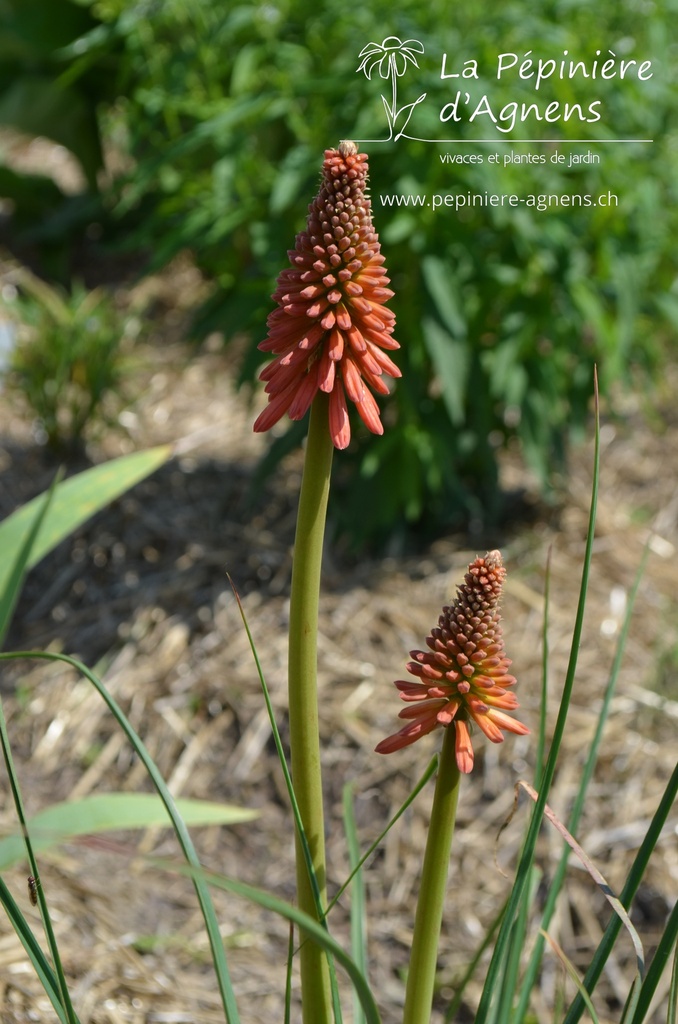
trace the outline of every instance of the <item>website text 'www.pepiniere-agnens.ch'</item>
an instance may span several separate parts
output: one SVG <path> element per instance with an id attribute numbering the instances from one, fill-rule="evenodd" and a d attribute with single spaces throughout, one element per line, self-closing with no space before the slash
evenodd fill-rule
<path id="1" fill-rule="evenodd" d="M 608 191 L 598 195 L 577 193 L 571 194 L 547 194 L 529 193 L 523 197 L 513 193 L 466 192 L 450 193 L 436 193 L 429 195 L 405 194 L 381 194 L 377 197 L 381 207 L 429 208 L 436 210 L 452 209 L 458 211 L 474 207 L 516 207 L 525 206 L 541 212 L 554 209 L 585 207 L 617 207 L 619 203 L 618 195 Z"/>

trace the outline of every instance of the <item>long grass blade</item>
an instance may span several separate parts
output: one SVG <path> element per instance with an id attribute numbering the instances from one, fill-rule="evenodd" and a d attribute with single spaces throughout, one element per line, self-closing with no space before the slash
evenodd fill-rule
<path id="1" fill-rule="evenodd" d="M 509 946 L 509 953 L 506 959 L 500 995 L 496 1005 L 496 1021 L 500 1024 L 507 1024 L 512 1020 L 513 999 L 518 983 L 522 955 L 525 945 L 530 914 L 542 875 L 542 871 L 533 865 L 530 879 L 516 916 Z"/>
<path id="2" fill-rule="evenodd" d="M 254 640 L 239 595 L 231 578 L 228 576 L 248 639 L 262 689 L 276 750 L 288 793 L 297 832 L 300 842 L 319 921 L 327 929 L 327 909 L 323 906 L 318 882 L 311 853 L 294 790 L 292 779 L 276 720 L 272 702 Z M 336 1024 L 341 1024 L 342 1016 L 335 968 L 330 958 L 328 964 L 334 1017 Z"/>
<path id="3" fill-rule="evenodd" d="M 51 966 L 48 962 L 29 924 L 13 898 L 4 881 L 0 877 L 0 900 L 14 929 L 31 961 L 42 986 L 54 1009 L 61 1024 L 70 1024 L 62 1003 L 59 982 Z"/>
<path id="4" fill-rule="evenodd" d="M 544 591 L 544 607 L 542 623 L 542 652 L 541 697 L 540 710 L 535 757 L 534 783 L 536 788 L 539 789 L 542 775 L 545 769 L 546 731 L 547 724 L 548 692 L 549 643 L 548 641 L 552 550 L 549 546 L 546 561 Z"/>
<path id="5" fill-rule="evenodd" d="M 628 600 L 624 618 L 595 730 L 577 794 L 568 822 L 568 831 L 576 833 L 584 806 L 589 784 L 594 772 L 605 726 L 608 718 L 622 663 L 639 588 L 646 566 L 650 545 L 646 545 Z M 520 1022 L 526 1015 L 531 993 L 537 978 L 544 951 L 544 937 L 552 919 L 567 871 L 569 856 L 568 846 L 564 846 L 562 855 L 549 889 L 541 920 L 540 933 L 537 938 L 526 969 L 514 1018 Z"/>
<path id="6" fill-rule="evenodd" d="M 39 906 L 47 942 L 55 969 L 60 1001 L 69 1024 L 77 1024 L 77 1018 L 71 1001 L 67 983 L 43 888 L 40 879 L 39 867 L 31 839 L 17 772 L 13 761 L 2 701 L 0 698 L 0 742 L 7 770 L 13 801 L 21 829 Z"/>
<path id="7" fill-rule="evenodd" d="M 567 973 L 580 993 L 586 1004 L 586 1006 L 594 1024 L 599 1024 L 599 1019 L 589 994 L 586 990 L 573 965 L 562 949 L 548 933 L 542 931 L 542 937 L 550 946 L 563 965 Z"/>
<path id="8" fill-rule="evenodd" d="M 352 869 L 349 875 L 328 905 L 327 914 L 336 904 L 349 886 L 355 875 L 379 846 L 390 830 L 414 801 L 418 795 L 434 774 L 437 768 L 439 755 L 435 753 L 424 773 L 416 785 L 410 792 L 402 805 L 390 820 L 385 828 L 376 838 Z"/>
<path id="9" fill-rule="evenodd" d="M 674 952 L 673 964 L 669 995 L 669 1008 L 667 1024 L 677 1024 L 678 1020 L 678 944 L 675 945 Z"/>
<path id="10" fill-rule="evenodd" d="M 56 971 L 55 988 L 50 984 L 45 986 L 52 999 L 52 991 L 70 1024 L 77 1024 L 77 1018 L 73 1008 L 47 904 L 41 884 L 39 870 L 29 831 L 18 776 L 13 761 L 2 701 L 0 698 L 0 741 L 7 770 L 10 787 L 34 884 L 48 945 Z M 5 556 L 0 565 L 0 574 L 4 575 L 4 583 L 0 597 L 0 646 L 3 641 L 10 623 L 30 561 L 36 540 L 43 526 L 61 478 L 59 471 L 46 494 L 37 499 L 30 512 L 24 518 L 25 526 L 23 533 L 4 550 L 10 553 L 15 545 L 17 549 L 13 558 Z M 22 937 L 39 977 L 46 982 L 42 959 L 35 956 L 35 949 L 27 946 Z M 32 931 L 19 911 L 19 920 L 14 913 L 10 919 L 19 924 L 23 922 L 21 933 Z M 37 940 L 34 945 L 39 949 Z"/>
<path id="11" fill-rule="evenodd" d="M 649 1012 L 651 1002 L 660 979 L 670 961 L 671 951 L 675 946 L 675 954 L 678 958 L 678 902 L 675 902 L 668 919 L 663 933 L 638 995 L 637 1003 L 632 1014 L 629 1014 L 627 1019 L 633 1024 L 641 1024 Z M 676 982 L 675 973 L 676 966 L 674 963 L 674 974 L 672 986 L 674 994 L 672 1011 L 675 1018 L 676 1010 L 675 987 Z"/>
<path id="12" fill-rule="evenodd" d="M 368 969 L 366 911 L 365 893 L 362 872 L 358 865 L 361 858 L 353 805 L 353 790 L 351 784 L 346 784 L 343 790 L 343 814 L 347 845 L 352 876 L 351 891 L 351 949 L 353 957 L 358 967 L 366 978 Z M 354 1010 L 354 1024 L 366 1024 L 365 1017 L 356 995 Z"/>
<path id="13" fill-rule="evenodd" d="M 655 848 L 678 794 L 678 763 L 668 783 L 657 810 L 637 854 L 619 898 L 623 908 L 629 908 L 642 879 L 651 855 Z M 621 921 L 616 914 L 611 919 L 592 959 L 584 978 L 584 984 L 587 992 L 591 993 L 595 987 L 617 938 L 622 925 Z M 584 1010 L 584 1003 L 580 996 L 576 996 L 562 1024 L 577 1024 Z"/>
<path id="14" fill-rule="evenodd" d="M 463 1000 L 466 987 L 473 976 L 479 964 L 494 938 L 504 916 L 508 903 L 507 899 L 488 929 L 482 941 L 473 957 L 467 966 L 465 972 L 456 988 L 455 995 L 445 1013 L 445 1024 L 449 1024 L 456 1019 Z"/>
<path id="15" fill-rule="evenodd" d="M 554 826 L 578 858 L 603 895 L 620 919 L 631 939 L 636 956 L 637 973 L 641 978 L 644 974 L 644 953 L 641 940 L 626 910 L 603 876 L 593 863 L 581 846 L 568 831 L 547 803 L 544 807 L 544 815 Z M 536 803 L 538 799 L 538 793 L 528 784 L 521 780 L 517 785 L 525 790 Z"/>
<path id="16" fill-rule="evenodd" d="M 320 892 L 310 850 L 301 817 L 293 786 L 291 775 L 285 754 L 276 719 L 274 710 L 259 657 L 239 595 L 231 578 L 227 573 L 248 639 L 262 689 L 277 754 L 285 782 L 296 826 L 304 852 L 304 857 L 315 898 L 318 915 L 321 920 L 325 919 L 327 910 L 321 905 Z"/>
<path id="17" fill-rule="evenodd" d="M 203 880 L 213 886 L 231 892 L 291 921 L 300 929 L 310 934 L 313 941 L 330 954 L 346 972 L 355 988 L 366 1019 L 366 1024 L 381 1024 L 381 1020 L 375 1000 L 365 976 L 353 959 L 333 936 L 318 922 L 295 906 L 284 901 L 270 893 L 234 879 L 185 865 L 171 865 L 159 858 L 152 861 L 160 868 L 177 871 L 194 877 L 199 874 Z"/>
<path id="18" fill-rule="evenodd" d="M 175 802 L 165 782 L 142 741 L 117 703 L 100 680 L 86 665 L 72 657 L 62 654 L 35 651 L 31 652 L 14 652 L 0 654 L 0 660 L 31 658 L 62 662 L 71 666 L 91 683 L 107 705 L 145 767 L 167 811 L 180 846 L 188 864 L 197 872 L 193 882 L 205 923 L 227 1024 L 240 1024 L 240 1021 L 216 914 L 208 886 L 200 875 L 200 862 L 185 824 L 177 810 Z"/>
<path id="19" fill-rule="evenodd" d="M 286 974 L 285 995 L 284 1024 L 291 1024 L 291 1010 L 292 990 L 293 968 L 295 946 L 294 939 L 294 924 L 290 921 L 289 928 L 288 953 L 287 958 Z"/>
<path id="20" fill-rule="evenodd" d="M 593 546 L 600 474 L 600 431 L 597 374 L 594 381 L 595 401 L 595 440 L 592 491 L 587 535 L 579 597 L 565 683 L 548 758 L 542 779 L 539 800 L 534 809 L 507 909 L 487 973 L 476 1016 L 475 1024 L 487 1024 L 490 1019 L 490 1008 L 497 992 L 498 982 L 508 951 L 512 926 L 529 879 L 545 804 L 554 774 L 560 747 L 565 730 L 569 706 L 572 694 L 584 621 L 586 598 Z"/>

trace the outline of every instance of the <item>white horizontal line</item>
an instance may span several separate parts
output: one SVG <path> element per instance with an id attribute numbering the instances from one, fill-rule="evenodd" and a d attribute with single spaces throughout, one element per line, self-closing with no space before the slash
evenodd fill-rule
<path id="1" fill-rule="evenodd" d="M 647 143 L 654 143 L 655 139 L 610 139 L 606 140 L 600 139 L 453 139 L 431 140 L 408 137 L 409 141 L 417 141 L 435 144 L 487 144 L 501 143 L 505 144 L 526 143 L 589 144 L 587 145 L 604 144 Z M 356 144 L 377 143 L 384 143 L 394 141 L 392 140 L 355 139 Z"/>

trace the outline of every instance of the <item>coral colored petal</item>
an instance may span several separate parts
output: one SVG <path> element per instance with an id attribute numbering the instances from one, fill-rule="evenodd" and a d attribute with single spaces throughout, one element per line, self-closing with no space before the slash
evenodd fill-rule
<path id="1" fill-rule="evenodd" d="M 325 348 L 322 354 L 318 367 L 318 385 L 321 390 L 327 393 L 331 392 L 334 386 L 336 374 L 336 363 L 331 357 L 329 350 Z"/>
<path id="2" fill-rule="evenodd" d="M 349 343 L 354 353 L 363 352 L 367 349 L 367 344 L 360 331 L 357 327 L 353 326 L 347 332 Z"/>
<path id="3" fill-rule="evenodd" d="M 298 308 L 304 312 L 307 317 L 315 319 L 319 317 L 321 313 L 328 309 L 329 303 L 326 299 L 318 301 L 309 306 L 299 306 Z M 299 315 L 296 308 L 292 311 L 294 315 Z M 283 307 L 287 313 L 288 311 L 287 307 Z"/>
<path id="4" fill-rule="evenodd" d="M 446 700 L 443 707 L 437 714 L 437 721 L 442 725 L 447 726 L 454 720 L 461 706 L 461 701 L 457 700 Z"/>
<path id="5" fill-rule="evenodd" d="M 380 375 L 376 375 L 365 365 L 359 361 L 360 372 L 367 384 L 375 391 L 379 394 L 385 395 L 389 394 L 389 388 L 387 384 Z"/>
<path id="6" fill-rule="evenodd" d="M 378 406 L 369 389 L 384 395 L 390 390 L 381 375 L 400 376 L 400 372 L 383 351 L 400 347 L 391 336 L 396 317 L 385 305 L 392 294 L 371 216 L 371 204 L 366 192 L 367 157 L 341 145 L 338 150 L 326 150 L 321 189 L 309 209 L 307 228 L 296 236 L 295 248 L 288 251 L 290 265 L 279 274 L 273 297 L 278 306 L 267 318 L 268 336 L 258 348 L 277 357 L 261 372 L 270 405 L 256 420 L 256 430 L 266 430 L 286 412 L 293 418 L 303 416 L 319 387 L 330 396 L 330 428 L 334 446 L 345 448 L 351 439 L 346 396 L 355 403 L 366 426 L 375 433 L 383 433 Z"/>
<path id="7" fill-rule="evenodd" d="M 407 664 L 407 669 L 418 681 L 395 681 L 400 697 L 407 705 L 398 715 L 411 724 L 389 740 L 389 748 L 394 749 L 418 736 L 434 714 L 440 727 L 455 728 L 455 758 L 460 770 L 468 774 L 472 769 L 474 760 L 469 725 L 474 722 L 491 742 L 500 743 L 505 739 L 504 732 L 526 735 L 530 729 L 505 713 L 519 707 L 515 695 L 502 687 L 516 682 L 507 671 L 510 661 L 504 652 L 498 605 L 505 576 L 500 552 L 492 551 L 472 562 L 454 601 L 443 609 L 437 624 L 426 639 L 429 651 L 410 651 L 413 660 Z M 364 379 L 371 384 L 369 371 L 356 359 Z M 367 407 L 365 399 L 358 408 Z"/>
<path id="8" fill-rule="evenodd" d="M 400 697 L 402 701 L 409 703 L 420 703 L 429 699 L 432 697 L 437 698 L 445 696 L 441 693 L 434 693 L 430 692 L 435 688 L 422 687 L 417 691 L 410 691 L 404 690 L 401 685 L 400 690 Z"/>
<path id="9" fill-rule="evenodd" d="M 504 710 L 516 710 L 519 706 L 517 699 L 514 693 L 510 692 L 498 692 L 492 691 L 485 697 L 485 702 L 493 708 L 500 708 Z"/>
<path id="10" fill-rule="evenodd" d="M 299 387 L 305 374 L 303 368 L 294 368 L 291 372 L 277 375 L 276 377 L 267 383 L 264 390 L 269 395 L 271 400 L 277 395 L 281 393 L 286 393 L 290 388 L 295 389 Z"/>
<path id="11" fill-rule="evenodd" d="M 342 357 L 344 350 L 344 336 L 341 331 L 336 328 L 334 328 L 331 332 L 326 348 L 329 357 L 334 361 L 339 361 Z"/>
<path id="12" fill-rule="evenodd" d="M 469 731 L 466 723 L 462 720 L 456 720 L 454 725 L 455 731 L 455 753 L 457 765 L 459 769 L 462 773 L 467 774 L 472 771 L 474 764 L 474 754 Z"/>
<path id="13" fill-rule="evenodd" d="M 344 390 L 340 381 L 336 381 L 334 388 L 330 394 L 329 409 L 329 419 L 330 435 L 336 448 L 342 450 L 348 446 L 351 437 L 350 424 Z"/>
<path id="14" fill-rule="evenodd" d="M 423 678 L 439 680 L 448 675 L 448 673 L 427 661 L 422 660 L 428 656 L 423 652 L 412 651 L 411 655 L 418 660 L 407 663 L 406 667 L 409 672 Z"/>
<path id="15" fill-rule="evenodd" d="M 362 402 L 365 392 L 365 387 L 358 368 L 353 360 L 346 354 L 341 363 L 342 377 L 348 397 L 356 404 Z"/>
<path id="16" fill-rule="evenodd" d="M 337 306 L 336 311 L 336 318 L 338 327 L 345 331 L 349 331 L 352 326 L 352 318 L 341 301 Z"/>
<path id="17" fill-rule="evenodd" d="M 432 722 L 412 722 L 395 734 L 381 741 L 374 750 L 377 752 L 386 754 L 410 745 L 418 740 L 421 736 L 426 735 L 432 731 L 438 726 L 434 719 Z"/>
<path id="18" fill-rule="evenodd" d="M 469 710 L 474 721 L 491 742 L 498 743 L 503 741 L 503 736 L 500 729 L 491 719 L 487 713 L 480 713 Z"/>
<path id="19" fill-rule="evenodd" d="M 401 733 L 397 733 L 380 741 L 375 748 L 375 752 L 386 754 L 392 753 L 409 745 L 415 742 L 419 737 L 415 735 L 408 738 L 404 737 Z"/>
<path id="20" fill-rule="evenodd" d="M 383 425 L 380 419 L 380 412 L 376 401 L 370 392 L 364 388 L 363 400 L 356 405 L 357 410 L 362 420 L 370 431 L 378 435 L 382 435 L 384 431 Z"/>
<path id="21" fill-rule="evenodd" d="M 351 299 L 351 305 L 359 314 L 368 315 L 372 313 L 372 307 L 371 303 L 361 296 L 356 296 Z"/>
<path id="22" fill-rule="evenodd" d="M 370 381 L 380 377 L 382 373 L 382 369 L 369 351 L 365 350 L 364 352 L 355 354 L 355 361 L 361 373 L 361 374 L 370 375 Z"/>
<path id="23" fill-rule="evenodd" d="M 361 328 L 361 332 L 366 339 L 371 341 L 378 345 L 379 347 L 391 350 L 396 350 L 400 348 L 399 343 L 394 339 L 390 337 L 388 333 L 382 332 L 377 332 L 370 329 L 365 329 Z"/>
<path id="24" fill-rule="evenodd" d="M 368 349 L 372 357 L 379 365 L 382 371 L 395 378 L 401 377 L 401 371 L 385 353 L 372 342 L 368 342 Z"/>
<path id="25" fill-rule="evenodd" d="M 431 717 L 433 721 L 438 721 L 439 712 L 444 708 L 447 702 L 445 699 L 436 699 L 403 708 L 399 713 L 398 717 L 402 719 L 415 719 L 425 717 Z"/>
<path id="26" fill-rule="evenodd" d="M 293 399 L 296 387 L 292 386 L 270 399 L 269 404 L 256 419 L 253 428 L 254 432 L 263 432 L 269 429 L 284 415 Z"/>
<path id="27" fill-rule="evenodd" d="M 296 349 L 291 352 L 279 357 L 261 371 L 259 380 L 271 382 L 275 387 L 266 389 L 269 393 L 280 390 L 290 380 L 296 375 L 303 373 L 311 360 L 307 351 Z"/>
<path id="28" fill-rule="evenodd" d="M 429 688 L 428 683 L 416 683 L 409 680 L 398 680 L 393 683 L 403 694 L 413 693 L 427 693 Z"/>
<path id="29" fill-rule="evenodd" d="M 289 417 L 293 420 L 298 420 L 302 418 L 308 410 L 318 390 L 317 371 L 315 367 L 305 375 L 303 380 L 296 390 L 294 398 L 288 410 Z"/>
<path id="30" fill-rule="evenodd" d="M 517 720 L 512 718 L 501 711 L 492 708 L 487 713 L 487 717 L 492 719 L 498 725 L 502 728 L 515 734 L 524 735 L 529 734 L 529 728 Z"/>

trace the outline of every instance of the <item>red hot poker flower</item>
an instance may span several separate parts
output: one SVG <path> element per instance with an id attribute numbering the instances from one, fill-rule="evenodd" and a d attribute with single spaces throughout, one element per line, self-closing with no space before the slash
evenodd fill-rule
<path id="1" fill-rule="evenodd" d="M 391 296 L 378 238 L 372 223 L 370 199 L 366 196 L 367 155 L 358 153 L 354 142 L 342 142 L 337 150 L 326 150 L 320 192 L 310 207 L 306 231 L 297 235 L 295 249 L 287 252 L 293 267 L 281 271 L 273 297 L 279 305 L 268 317 L 268 338 L 257 347 L 276 356 L 260 373 L 270 402 L 254 423 L 254 431 L 261 432 L 271 428 L 286 412 L 294 420 L 303 418 L 319 389 L 329 394 L 330 431 L 335 448 L 346 448 L 351 438 L 346 396 L 354 402 L 364 423 L 374 434 L 384 433 L 377 404 L 366 384 L 381 395 L 389 392 L 382 374 L 400 378 L 401 373 L 385 351 L 400 348 L 392 336 L 396 317 L 384 304 Z"/>
<path id="2" fill-rule="evenodd" d="M 455 745 L 457 765 L 461 772 L 469 773 L 475 760 L 468 726 L 474 722 L 492 742 L 503 742 L 502 729 L 518 734 L 528 734 L 528 728 L 505 713 L 519 707 L 515 694 L 506 690 L 517 681 L 507 671 L 511 663 L 504 651 L 498 604 L 506 574 L 500 551 L 494 550 L 470 564 L 469 569 L 452 605 L 444 607 L 437 626 L 426 640 L 430 651 L 411 651 L 414 660 L 407 665 L 408 671 L 422 682 L 395 681 L 402 700 L 409 704 L 398 715 L 408 723 L 397 733 L 381 741 L 376 748 L 377 752 L 390 753 L 410 744 L 438 727 L 452 726 L 456 730 Z"/>

